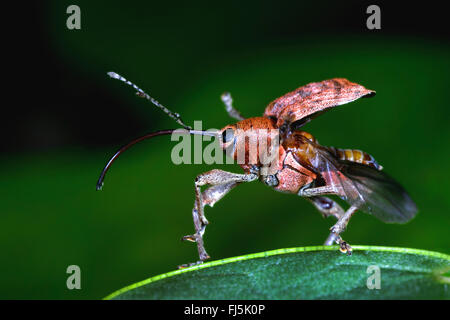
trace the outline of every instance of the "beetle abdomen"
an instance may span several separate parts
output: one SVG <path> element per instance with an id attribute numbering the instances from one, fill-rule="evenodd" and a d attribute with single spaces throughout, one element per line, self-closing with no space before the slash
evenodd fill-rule
<path id="1" fill-rule="evenodd" d="M 337 159 L 347 161 L 354 162 L 362 164 L 376 168 L 377 170 L 381 170 L 384 168 L 378 164 L 374 157 L 367 153 L 363 151 L 355 149 L 341 149 L 332 147 L 328 147 L 329 150 Z"/>

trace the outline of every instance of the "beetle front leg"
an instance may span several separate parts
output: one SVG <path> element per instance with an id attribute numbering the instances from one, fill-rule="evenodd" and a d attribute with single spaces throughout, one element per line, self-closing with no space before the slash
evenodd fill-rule
<path id="1" fill-rule="evenodd" d="M 206 226 L 209 223 L 204 214 L 204 206 L 208 205 L 212 206 L 224 196 L 233 188 L 238 184 L 244 182 L 250 182 L 258 179 L 258 175 L 253 173 L 247 174 L 240 174 L 232 173 L 216 169 L 202 174 L 196 177 L 195 182 L 195 194 L 196 198 L 194 208 L 192 212 L 195 229 L 195 234 L 185 236 L 181 239 L 191 241 L 197 243 L 200 261 L 194 264 L 199 264 L 210 258 L 204 247 L 203 236 Z M 212 186 L 202 193 L 200 187 L 205 185 L 210 185 Z M 188 264 L 179 267 L 186 267 L 193 264 Z"/>
<path id="2" fill-rule="evenodd" d="M 195 178 L 195 185 L 196 205 L 198 209 L 198 213 L 201 220 L 205 225 L 209 223 L 208 222 L 204 214 L 204 208 L 203 197 L 199 187 L 207 185 L 215 186 L 233 183 L 248 182 L 254 181 L 258 178 L 257 174 L 252 173 L 246 174 L 238 174 L 216 169 L 215 169 L 208 172 L 201 174 Z M 220 198 L 224 196 L 222 195 Z"/>
<path id="3" fill-rule="evenodd" d="M 204 206 L 207 205 L 212 206 L 223 197 L 232 189 L 240 183 L 238 182 L 230 182 L 227 183 L 216 185 L 209 188 L 202 192 L 201 197 L 201 208 L 199 211 L 197 196 L 194 205 L 192 212 L 194 224 L 196 232 L 194 235 L 188 235 L 183 237 L 182 240 L 188 240 L 186 241 L 196 242 L 198 246 L 200 261 L 196 263 L 181 266 L 184 267 L 189 266 L 201 263 L 204 260 L 208 259 L 209 257 L 204 248 L 203 239 L 203 235 L 207 224 L 209 223 L 204 215 Z M 200 216 L 199 212 L 203 212 L 203 216 Z"/>

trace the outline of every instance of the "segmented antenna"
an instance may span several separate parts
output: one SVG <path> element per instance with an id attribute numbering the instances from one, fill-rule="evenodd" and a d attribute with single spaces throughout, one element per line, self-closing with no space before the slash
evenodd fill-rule
<path id="1" fill-rule="evenodd" d="M 101 190 L 103 186 L 103 183 L 105 176 L 112 164 L 117 158 L 119 156 L 128 149 L 138 143 L 144 140 L 158 136 L 171 134 L 177 131 L 179 129 L 169 129 L 167 130 L 162 130 L 150 133 L 136 139 L 132 141 L 126 145 L 120 148 L 110 159 L 102 171 L 97 183 L 96 188 L 97 190 Z M 195 135 L 202 135 L 207 136 L 220 137 L 220 131 L 208 131 L 191 130 L 187 131 L 183 131 L 185 133 Z M 179 133 L 183 133 L 183 132 L 180 128 L 181 132 Z"/>
<path id="2" fill-rule="evenodd" d="M 179 114 L 171 111 L 164 106 L 155 99 L 146 93 L 141 89 L 133 83 L 129 81 L 115 72 L 109 72 L 107 73 L 111 78 L 119 80 L 134 88 L 137 92 L 137 95 L 148 100 L 152 103 L 159 108 L 184 128 L 188 130 L 191 130 L 192 128 L 184 123 L 181 118 Z"/>

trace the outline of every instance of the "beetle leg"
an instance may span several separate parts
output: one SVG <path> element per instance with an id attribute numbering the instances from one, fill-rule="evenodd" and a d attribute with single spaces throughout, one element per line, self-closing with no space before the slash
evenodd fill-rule
<path id="1" fill-rule="evenodd" d="M 250 182 L 255 180 L 259 177 L 254 173 L 246 174 L 238 174 L 216 169 L 205 173 L 198 175 L 195 180 L 196 205 L 200 218 L 205 225 L 209 223 L 208 222 L 204 214 L 204 207 L 202 194 L 199 187 L 206 185 L 216 186 L 225 184 L 241 182 Z"/>
<path id="2" fill-rule="evenodd" d="M 326 218 L 330 216 L 334 216 L 338 221 L 345 213 L 345 212 L 339 204 L 333 200 L 329 198 L 320 196 L 316 196 L 312 197 L 306 198 L 307 199 L 319 210 L 322 215 Z"/>
<path id="3" fill-rule="evenodd" d="M 306 197 L 311 197 L 323 195 L 335 195 L 338 193 L 335 187 L 331 185 L 320 186 L 322 187 L 311 188 L 307 187 L 305 188 L 301 188 L 298 193 L 299 196 Z"/>
<path id="4" fill-rule="evenodd" d="M 203 236 L 206 226 L 209 223 L 204 214 L 204 206 L 207 205 L 212 206 L 229 192 L 233 188 L 241 182 L 250 182 L 255 180 L 259 177 L 254 173 L 246 174 L 237 174 L 215 169 L 199 175 L 195 180 L 195 190 L 196 198 L 194 208 L 192 212 L 195 229 L 196 233 L 192 235 L 183 236 L 182 240 L 192 241 L 197 243 L 200 261 L 194 264 L 202 263 L 201 262 L 210 258 L 204 247 Z M 203 192 L 201 192 L 200 187 L 205 185 L 210 185 L 212 186 Z M 191 264 L 179 266 L 184 267 L 192 265 Z"/>
<path id="5" fill-rule="evenodd" d="M 340 207 L 340 210 L 335 216 L 338 220 L 335 225 L 331 228 L 331 232 L 323 245 L 332 245 L 335 243 L 339 244 L 341 252 L 345 252 L 350 256 L 352 250 L 350 245 L 341 238 L 340 235 L 345 229 L 350 219 L 359 207 L 359 206 L 354 204 L 344 213 L 342 208 L 336 203 L 336 208 Z M 317 203 L 324 199 L 333 200 L 323 197 L 318 197 L 316 196 L 338 194 L 334 186 L 321 186 L 323 187 L 311 188 L 303 188 L 297 193 L 301 196 L 309 198 L 318 198 L 321 200 L 311 200 L 318 209 L 323 213 L 324 213 L 323 207 L 321 210 L 321 205 Z"/>
<path id="6" fill-rule="evenodd" d="M 232 102 L 233 100 L 230 93 L 227 92 L 222 94 L 221 99 L 222 101 L 225 105 L 226 110 L 230 117 L 231 117 L 238 120 L 244 120 L 245 118 L 241 115 L 239 111 L 238 111 L 232 106 Z"/>
<path id="7" fill-rule="evenodd" d="M 232 189 L 240 183 L 238 182 L 230 182 L 228 183 L 222 184 L 209 187 L 209 188 L 202 192 L 202 194 L 203 206 L 208 205 L 211 207 L 222 198 Z"/>
<path id="8" fill-rule="evenodd" d="M 339 244 L 341 252 L 346 252 L 350 256 L 352 250 L 350 245 L 341 238 L 340 235 L 346 228 L 348 224 L 350 219 L 357 210 L 358 210 L 359 206 L 357 205 L 352 205 L 345 213 L 330 230 L 332 231 L 325 242 L 325 245 L 331 245 L 335 243 Z"/>
<path id="9" fill-rule="evenodd" d="M 213 207 L 213 205 L 228 193 L 232 189 L 240 183 L 238 182 L 231 182 L 228 183 L 212 186 L 202 192 L 203 208 L 206 205 Z M 206 228 L 206 224 L 202 224 L 199 218 L 198 210 L 197 205 L 197 201 L 195 201 L 194 207 L 192 212 L 193 216 L 194 223 L 196 230 L 200 230 L 198 238 L 196 235 L 183 236 L 182 240 L 197 242 L 199 249 L 199 256 L 203 256 L 206 260 L 209 256 L 204 249 L 203 239 L 202 236 Z M 199 264 L 203 262 L 201 259 L 200 261 L 192 263 L 179 266 L 179 268 L 183 268 Z"/>
<path id="10" fill-rule="evenodd" d="M 331 199 L 323 196 L 324 195 L 336 195 L 337 193 L 335 187 L 326 185 L 321 187 L 311 188 L 307 186 L 303 187 L 298 191 L 298 195 L 306 198 L 321 212 L 324 217 L 333 216 L 338 220 L 343 216 L 345 212 L 338 203 Z"/>

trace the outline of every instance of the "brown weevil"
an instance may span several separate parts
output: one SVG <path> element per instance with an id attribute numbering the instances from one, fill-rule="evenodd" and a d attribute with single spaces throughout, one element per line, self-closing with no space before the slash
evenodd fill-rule
<path id="1" fill-rule="evenodd" d="M 181 239 L 197 243 L 199 258 L 198 262 L 184 266 L 200 263 L 210 258 L 204 247 L 203 236 L 208 222 L 204 213 L 204 206 L 212 206 L 236 186 L 244 182 L 259 180 L 277 191 L 296 194 L 309 200 L 320 212 L 324 217 L 333 216 L 338 220 L 330 229 L 330 233 L 324 244 L 329 246 L 337 242 L 341 251 L 351 255 L 351 247 L 339 235 L 345 230 L 350 219 L 357 210 L 369 213 L 387 223 L 405 223 L 414 217 L 417 212 L 416 206 L 404 189 L 394 180 L 386 174 L 372 156 L 364 151 L 321 146 L 312 135 L 299 129 L 311 120 L 334 107 L 354 101 L 360 98 L 374 96 L 376 92 L 342 78 L 337 78 L 308 84 L 286 94 L 270 103 L 266 108 L 262 117 L 244 118 L 233 106 L 230 94 L 226 93 L 221 96 L 229 115 L 239 121 L 214 132 L 194 130 L 183 122 L 179 114 L 172 112 L 135 85 L 114 72 L 109 72 L 108 76 L 122 81 L 133 87 L 139 96 L 147 99 L 167 114 L 185 129 L 186 134 L 215 136 L 219 141 L 221 148 L 235 160 L 239 160 L 239 155 L 244 155 L 238 163 L 245 172 L 240 174 L 215 169 L 198 175 L 195 180 L 195 202 L 192 212 L 195 229 L 195 234 L 185 236 Z M 267 171 L 268 163 L 252 156 L 251 139 L 247 139 L 250 132 L 256 132 L 257 139 L 265 132 L 276 132 L 275 136 L 271 135 L 267 140 L 276 141 L 276 162 L 271 164 Z M 150 133 L 131 142 L 117 151 L 104 168 L 97 183 L 97 190 L 101 189 L 105 175 L 113 162 L 122 152 L 140 141 L 157 136 L 172 134 L 176 129 L 171 129 Z M 350 207 L 346 210 L 328 196 L 335 195 L 346 201 Z M 201 186 L 209 186 L 202 192 Z"/>

